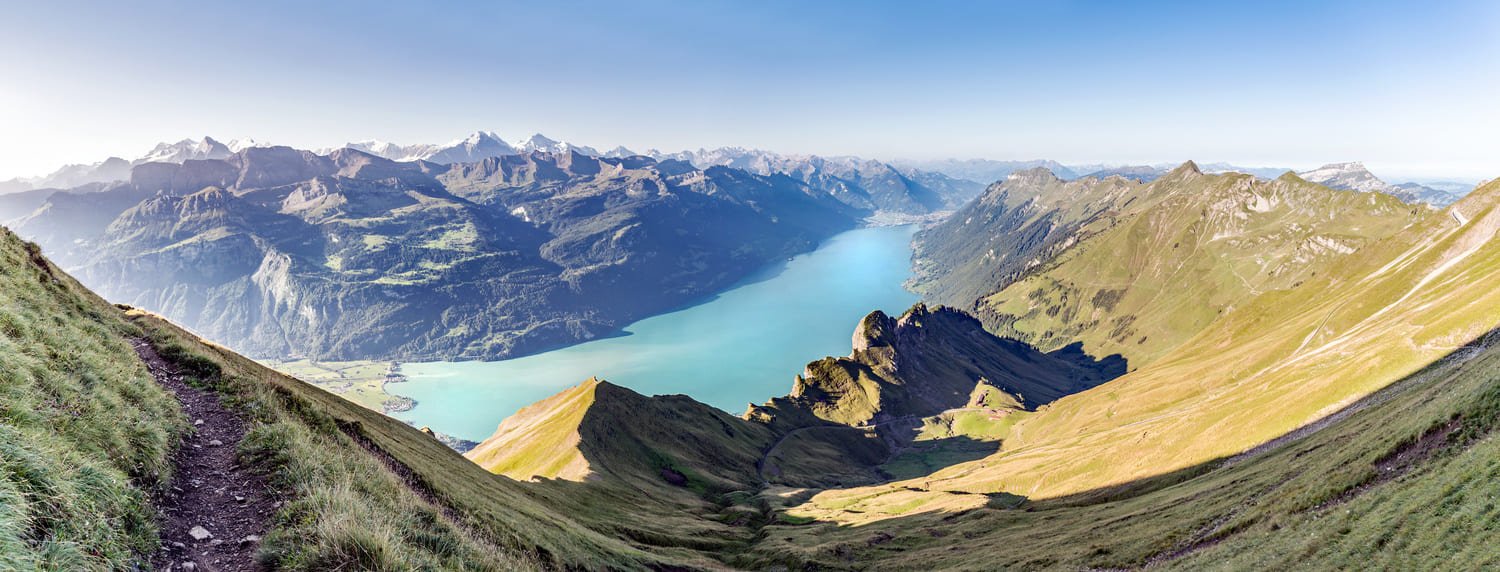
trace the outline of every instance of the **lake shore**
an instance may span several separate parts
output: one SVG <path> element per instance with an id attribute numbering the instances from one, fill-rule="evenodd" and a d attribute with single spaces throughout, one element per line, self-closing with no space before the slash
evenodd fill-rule
<path id="1" fill-rule="evenodd" d="M 876 309 L 899 315 L 920 298 L 901 286 L 911 275 L 910 240 L 918 229 L 914 218 L 886 216 L 872 224 L 834 236 L 813 252 L 771 263 L 745 280 L 690 307 L 640 320 L 623 328 L 623 334 L 523 357 L 493 362 L 407 362 L 400 369 L 411 380 L 388 389 L 419 401 L 415 408 L 392 416 L 466 439 L 486 439 L 502 420 L 517 410 L 594 376 L 645 394 L 684 394 L 734 415 L 742 414 L 748 404 L 758 404 L 791 391 L 795 375 L 813 360 L 849 353 L 849 335 L 863 317 Z"/>

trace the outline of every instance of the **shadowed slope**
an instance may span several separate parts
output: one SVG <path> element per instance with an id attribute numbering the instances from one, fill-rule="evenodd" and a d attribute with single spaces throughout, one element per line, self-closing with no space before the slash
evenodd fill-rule
<path id="1" fill-rule="evenodd" d="M 502 422 L 495 435 L 465 455 L 495 473 L 521 479 L 540 477 L 573 480 L 604 480 L 607 476 L 649 489 L 665 485 L 698 487 L 700 493 L 709 490 L 730 490 L 755 481 L 754 467 L 761 451 L 773 441 L 771 432 L 762 425 L 748 422 L 680 395 L 646 397 L 625 388 L 593 379 L 523 409 Z"/>
<path id="2" fill-rule="evenodd" d="M 1500 294 L 1490 286 L 1500 279 L 1500 242 L 1493 240 L 1500 225 L 1500 185 L 1490 184 L 1442 212 L 1336 262 L 1328 271 L 1292 291 L 1273 291 L 1253 299 L 1160 361 L 1090 391 L 1061 399 L 1041 411 L 1023 416 L 1008 433 L 1005 450 L 988 460 L 951 467 L 932 476 L 932 488 L 955 490 L 1002 490 L 1037 498 L 1067 494 L 1178 469 L 1244 450 L 1313 421 L 1426 365 L 1500 323 Z"/>
<path id="3" fill-rule="evenodd" d="M 809 364 L 805 372 L 799 376 L 790 395 L 750 409 L 746 417 L 775 424 L 774 418 L 793 410 L 806 411 L 820 419 L 846 425 L 864 425 L 904 417 L 922 417 L 965 406 L 979 384 L 993 386 L 1013 396 L 1022 407 L 1032 408 L 1087 388 L 1124 373 L 1125 365 L 1117 356 L 1096 362 L 1075 353 L 1044 354 L 1025 344 L 985 333 L 977 320 L 954 309 L 940 307 L 933 311 L 919 303 L 897 319 L 876 311 L 862 320 L 853 337 L 853 351 L 849 357 L 824 359 Z"/>
<path id="4" fill-rule="evenodd" d="M 888 478 L 872 470 L 902 446 L 907 425 L 922 425 L 919 419 L 957 409 L 973 408 L 995 410 L 1032 408 L 1124 373 L 1125 365 L 1117 356 L 1096 361 L 1074 349 L 1044 354 L 1023 343 L 997 338 L 983 331 L 976 319 L 949 308 L 931 310 L 919 303 L 897 320 L 877 311 L 863 319 L 854 334 L 852 356 L 814 361 L 796 381 L 791 395 L 751 407 L 742 419 L 682 396 L 646 396 L 594 379 L 525 408 L 503 422 L 495 434 L 467 455 L 491 471 L 522 479 L 535 476 L 582 481 L 625 482 L 642 489 L 660 488 L 665 483 L 697 491 L 724 491 L 771 482 L 807 486 L 880 481 Z"/>

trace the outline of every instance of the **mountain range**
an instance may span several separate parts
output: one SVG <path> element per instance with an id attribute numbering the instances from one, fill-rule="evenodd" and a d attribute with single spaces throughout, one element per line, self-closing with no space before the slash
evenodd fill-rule
<path id="1" fill-rule="evenodd" d="M 1014 171 L 1044 167 L 1062 179 L 1119 176 L 1147 183 L 1171 170 L 1174 164 L 1124 165 L 1086 164 L 1067 166 L 1052 160 L 1002 161 L 984 159 L 898 160 L 882 162 L 850 157 L 822 157 L 810 155 L 790 155 L 733 147 L 669 153 L 652 149 L 638 153 L 620 145 L 605 152 L 536 134 L 512 145 L 493 132 L 479 131 L 443 144 L 402 145 L 373 139 L 315 150 L 324 156 L 339 148 L 349 148 L 398 162 L 424 161 L 442 164 L 473 162 L 492 157 L 532 152 L 561 153 L 575 152 L 596 157 L 624 158 L 638 155 L 683 161 L 699 167 L 730 166 L 765 175 L 785 173 L 830 193 L 845 195 L 845 202 L 908 215 L 957 208 L 991 182 L 1002 180 Z M 224 144 L 210 137 L 159 144 L 146 154 L 129 161 L 115 156 L 97 163 L 67 165 L 46 176 L 0 181 L 0 195 L 36 189 L 68 189 L 92 183 L 109 183 L 128 179 L 131 167 L 150 162 L 180 163 L 187 160 L 221 159 L 249 147 L 267 147 L 271 144 L 244 137 Z M 1300 174 L 1306 179 L 1340 190 L 1385 192 L 1408 202 L 1424 202 L 1439 207 L 1451 204 L 1474 186 L 1451 182 L 1387 184 L 1370 173 L 1360 162 L 1330 164 Z M 1250 168 L 1224 163 L 1203 164 L 1204 173 L 1216 174 L 1239 172 L 1270 181 L 1288 170 L 1262 167 Z M 900 201 L 889 201 L 891 194 L 905 195 Z"/>
<path id="2" fill-rule="evenodd" d="M 1421 220 L 1427 212 L 1386 195 L 1347 193 L 1311 183 L 1289 172 L 1267 183 L 1245 174 L 1209 175 L 1191 161 L 1148 183 L 1113 178 L 1064 181 L 1041 169 L 1014 174 L 944 223 L 924 232 L 915 242 L 920 277 L 915 285 L 932 301 L 969 305 L 989 330 L 1048 349 L 1079 342 L 1087 353 L 1120 353 L 1136 368 L 1169 352 L 1229 310 L 1266 291 L 1290 289 L 1332 261 Z"/>
<path id="3" fill-rule="evenodd" d="M 851 356 L 813 362 L 794 382 L 792 393 L 737 417 L 707 421 L 707 409 L 682 396 L 642 397 L 594 379 L 510 418 L 469 456 L 503 475 L 623 484 L 656 497 L 683 488 L 719 496 L 754 488 L 794 497 L 768 506 L 786 513 L 726 564 L 742 568 L 872 566 L 878 568 L 1076 567 L 1203 566 L 1216 561 L 1291 564 L 1287 541 L 1308 547 L 1294 558 L 1328 565 L 1446 558 L 1452 548 L 1412 549 L 1426 525 L 1469 527 L 1443 511 L 1403 510 L 1393 499 L 1437 498 L 1447 486 L 1475 492 L 1485 485 L 1462 476 L 1472 466 L 1490 466 L 1500 453 L 1476 440 L 1495 425 L 1487 411 L 1495 390 L 1486 376 L 1500 361 L 1488 339 L 1498 324 L 1490 314 L 1453 308 L 1491 308 L 1500 185 L 1490 184 L 1440 213 L 1381 194 L 1333 190 L 1288 172 L 1269 182 L 1244 174 L 1210 175 L 1189 162 L 1147 184 L 1118 177 L 1063 181 L 1044 169 L 1016 173 L 918 240 L 919 257 L 966 248 L 956 259 L 1020 260 L 1019 271 L 924 276 L 930 286 L 957 279 L 980 282 L 948 292 L 982 292 L 977 308 L 1031 308 L 1023 318 L 1058 324 L 1029 331 L 1013 318 L 1006 332 L 1029 336 L 1104 368 L 1090 381 L 1057 393 L 990 381 L 1003 374 L 969 368 L 1010 352 L 977 341 L 1033 346 L 978 333 L 978 322 L 955 309 L 917 307 L 897 319 L 875 312 L 856 327 Z M 752 522 L 754 511 L 733 500 L 699 509 L 709 521 Z M 1030 354 L 1025 379 L 1040 381 L 1068 366 Z M 520 448 L 543 434 L 558 436 L 562 448 Z M 1087 356 L 1129 347 L 1125 355 L 1099 360 Z M 800 495 L 777 484 L 818 489 Z M 994 236 L 1033 237 L 987 243 Z"/>
<path id="4" fill-rule="evenodd" d="M 188 159 L 181 163 L 146 163 L 133 168 L 130 181 L 65 191 L 19 193 L 0 201 L 0 216 L 109 298 L 152 310 L 250 354 L 283 356 L 356 357 L 497 358 L 607 335 L 627 323 L 715 292 L 768 262 L 813 248 L 820 240 L 851 226 L 868 213 L 782 175 L 767 177 L 719 166 L 701 170 L 683 163 L 639 157 L 620 159 L 535 151 L 469 163 L 394 162 L 345 147 L 324 155 L 282 147 L 252 147 L 219 159 Z"/>
<path id="5" fill-rule="evenodd" d="M 453 348 L 476 356 L 547 339 L 531 336 L 612 315 L 611 299 L 644 306 L 667 285 L 721 288 L 737 270 L 807 245 L 868 213 L 791 176 L 672 160 L 533 152 L 464 163 L 396 162 L 348 148 L 321 154 L 282 147 L 248 147 L 223 158 L 137 165 L 128 181 L 11 200 L 23 234 L 66 220 L 42 246 L 0 231 L 0 411 L 0 491 L 11 491 L 0 515 L 0 562 L 7 568 L 127 569 L 236 545 L 267 567 L 286 569 L 726 570 L 769 569 L 1483 568 L 1496 560 L 1491 475 L 1500 463 L 1498 349 L 1500 184 L 1492 181 L 1440 211 L 1377 193 L 1338 191 L 1287 172 L 1270 181 L 1183 164 L 1148 183 L 1117 177 L 1064 180 L 1044 168 L 1014 172 L 917 239 L 923 302 L 896 316 L 874 311 L 853 326 L 849 355 L 816 360 L 789 376 L 789 393 L 735 416 L 682 396 L 648 396 L 593 378 L 500 421 L 494 436 L 461 457 L 435 436 L 273 371 L 171 323 L 192 320 L 199 334 L 367 349 L 419 332 L 395 348 Z M 181 455 L 225 449 L 225 471 L 247 471 L 221 505 L 172 504 L 207 498 Z M 266 534 L 231 538 L 212 516 L 244 503 Z M 131 300 L 161 305 L 155 313 L 106 302 L 63 269 L 112 288 L 140 288 Z M 451 303 L 520 299 L 503 312 Z"/>

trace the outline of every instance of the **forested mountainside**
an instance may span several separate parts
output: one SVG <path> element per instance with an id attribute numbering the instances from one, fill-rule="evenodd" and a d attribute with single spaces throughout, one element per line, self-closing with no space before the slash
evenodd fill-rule
<path id="1" fill-rule="evenodd" d="M 146 308 L 251 355 L 308 355 L 326 358 L 499 358 L 606 335 L 632 320 L 666 310 L 725 287 L 770 261 L 808 250 L 869 214 L 785 176 L 760 176 L 729 168 L 698 169 L 684 163 L 535 152 L 450 165 L 391 161 L 346 148 L 325 155 L 274 147 L 246 149 L 223 159 L 137 165 L 130 182 L 25 196 L 5 202 L 3 217 L 107 298 Z"/>
<path id="2" fill-rule="evenodd" d="M 5 358 L 14 374 L 3 419 L 6 472 L 0 483 L 18 501 L 0 506 L 7 527 L 5 563 L 18 568 L 127 568 L 176 551 L 157 540 L 154 492 L 180 486 L 172 453 L 203 413 L 182 411 L 161 380 L 174 375 L 218 396 L 249 429 L 233 447 L 237 461 L 266 475 L 261 494 L 282 500 L 265 515 L 265 536 L 239 545 L 270 567 L 297 570 L 340 568 L 534 569 L 956 569 L 1175 566 L 1282 567 L 1293 566 L 1483 567 L 1496 562 L 1487 492 L 1500 457 L 1488 436 L 1495 426 L 1500 362 L 1491 343 L 1499 295 L 1489 286 L 1500 274 L 1500 184 L 1489 184 L 1454 205 L 1341 256 L 1287 290 L 1268 290 L 1232 308 L 1169 354 L 1122 376 L 1119 359 L 1094 360 L 1074 347 L 1048 353 L 985 333 L 977 321 L 954 309 L 915 307 L 899 318 L 873 313 L 856 326 L 851 356 L 817 361 L 792 382 L 793 393 L 736 417 L 681 396 L 648 397 L 592 380 L 518 414 L 469 457 L 502 475 L 489 474 L 426 433 L 271 371 L 148 314 L 105 304 L 12 234 L 0 236 Z M 167 364 L 142 365 L 137 344 L 149 345 Z"/>

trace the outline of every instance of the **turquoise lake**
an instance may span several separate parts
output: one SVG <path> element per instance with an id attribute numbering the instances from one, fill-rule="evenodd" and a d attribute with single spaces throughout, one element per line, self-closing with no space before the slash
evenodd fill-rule
<path id="1" fill-rule="evenodd" d="M 767 266 L 730 289 L 690 307 L 640 320 L 625 328 L 626 335 L 595 340 L 531 356 L 496 362 L 445 362 L 403 363 L 401 367 L 410 382 L 387 386 L 388 391 L 416 399 L 418 406 L 395 417 L 461 438 L 479 441 L 491 436 L 500 422 L 521 408 L 594 376 L 648 395 L 684 394 L 734 414 L 743 414 L 748 404 L 787 394 L 808 361 L 849 354 L 852 334 L 860 319 L 875 309 L 898 315 L 920 299 L 901 285 L 911 274 L 909 244 L 917 225 L 855 229 L 831 238 L 813 252 Z"/>

